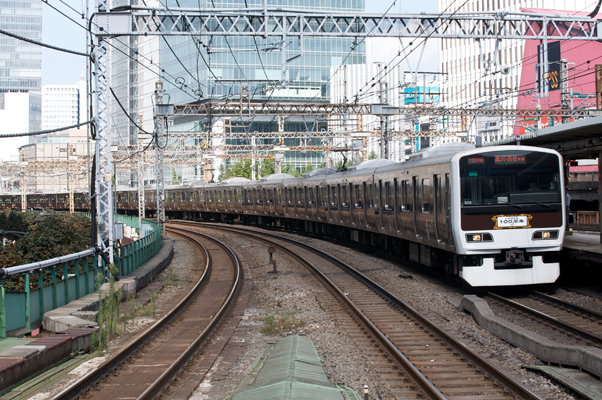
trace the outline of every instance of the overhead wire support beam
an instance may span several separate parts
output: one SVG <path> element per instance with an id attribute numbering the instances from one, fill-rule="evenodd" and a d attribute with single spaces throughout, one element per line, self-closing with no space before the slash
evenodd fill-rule
<path id="1" fill-rule="evenodd" d="M 586 17 L 547 15 L 524 13 L 447 13 L 425 14 L 400 14 L 394 15 L 306 12 L 273 10 L 203 10 L 170 8 L 169 10 L 158 8 L 130 7 L 127 12 L 114 11 L 107 14 L 95 15 L 95 22 L 110 35 L 162 35 L 197 36 L 201 35 L 220 36 L 295 37 L 309 36 L 320 37 L 388 37 L 471 38 L 573 40 L 601 40 L 602 36 L 599 28 L 602 21 Z"/>
<path id="2" fill-rule="evenodd" d="M 586 117 L 596 116 L 601 113 L 595 110 L 529 109 L 518 110 L 512 109 L 501 109 L 467 108 L 409 107 L 402 108 L 389 106 L 383 111 L 383 105 L 365 104 L 291 103 L 248 103 L 249 110 L 241 110 L 241 105 L 234 103 L 209 102 L 201 104 L 171 105 L 167 106 L 169 116 L 197 115 L 211 115 L 215 117 L 238 117 L 242 111 L 257 116 L 277 116 L 310 115 L 330 116 L 339 114 L 362 115 L 386 115 L 390 116 L 401 115 L 457 116 L 494 116 L 517 117 L 551 116 Z"/>

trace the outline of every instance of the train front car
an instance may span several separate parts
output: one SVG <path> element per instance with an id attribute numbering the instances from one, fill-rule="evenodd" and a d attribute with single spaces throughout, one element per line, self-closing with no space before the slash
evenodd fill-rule
<path id="1" fill-rule="evenodd" d="M 563 161 L 561 155 L 552 150 L 523 146 L 500 146 L 489 148 L 479 148 L 457 154 L 452 160 L 452 174 L 459 179 L 460 184 L 453 187 L 453 221 L 460 276 L 472 286 L 502 286 L 550 283 L 555 282 L 560 273 L 559 256 L 564 236 L 565 221 L 563 170 Z"/>

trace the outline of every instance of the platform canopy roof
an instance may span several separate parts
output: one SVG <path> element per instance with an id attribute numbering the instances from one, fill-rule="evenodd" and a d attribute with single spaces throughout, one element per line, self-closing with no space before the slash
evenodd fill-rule
<path id="1" fill-rule="evenodd" d="M 519 136 L 515 136 L 486 144 L 486 146 L 515 144 L 544 147 L 554 149 L 561 153 L 565 159 L 580 159 L 597 158 L 602 150 L 602 116 L 597 117 L 587 118 L 535 131 Z"/>

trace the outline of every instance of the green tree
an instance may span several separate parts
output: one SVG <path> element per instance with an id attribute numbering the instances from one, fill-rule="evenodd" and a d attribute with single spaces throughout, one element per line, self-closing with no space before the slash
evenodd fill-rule
<path id="1" fill-rule="evenodd" d="M 373 151 L 371 151 L 368 158 L 370 160 L 379 158 L 378 157 L 378 155 Z"/>
<path id="2" fill-rule="evenodd" d="M 27 234 L 16 240 L 14 244 L 0 248 L 0 267 L 4 268 L 36 262 L 74 253 L 88 249 L 90 245 L 91 223 L 90 219 L 84 215 L 56 213 L 50 216 L 45 216 L 43 221 L 30 225 Z M 10 279 L 5 282 L 5 287 L 10 290 L 22 290 L 23 284 L 23 278 Z M 37 273 L 30 280 L 32 289 L 37 287 Z M 48 282 L 50 278 L 50 269 L 45 269 L 44 274 L 44 281 Z M 58 267 L 57 275 L 62 276 L 62 267 Z M 83 262 L 80 262 L 80 267 L 83 268 Z"/>

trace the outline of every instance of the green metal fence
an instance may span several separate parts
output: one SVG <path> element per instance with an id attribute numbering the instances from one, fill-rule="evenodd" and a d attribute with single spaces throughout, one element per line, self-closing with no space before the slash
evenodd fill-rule
<path id="1" fill-rule="evenodd" d="M 9 279 L 23 279 L 24 292 L 5 292 L 3 285 L 3 280 L 0 280 L 0 323 L 0 338 L 5 338 L 8 331 L 13 336 L 28 333 L 41 326 L 44 313 L 62 306 L 96 291 L 96 275 L 104 272 L 104 261 L 98 266 L 98 257 L 90 257 L 73 262 L 58 265 L 37 271 L 38 286 L 44 288 L 30 289 L 30 280 L 35 274 L 25 274 L 13 276 Z M 116 248 L 114 254 L 115 265 L 119 268 L 119 275 L 124 276 L 130 274 L 156 255 L 161 247 L 161 232 L 156 222 L 148 220 L 143 220 L 145 224 L 150 225 L 153 229 L 151 233 L 145 237 L 134 242 Z M 138 229 L 138 217 L 116 215 L 115 220 Z M 44 284 L 44 271 L 50 271 L 51 283 Z"/>

